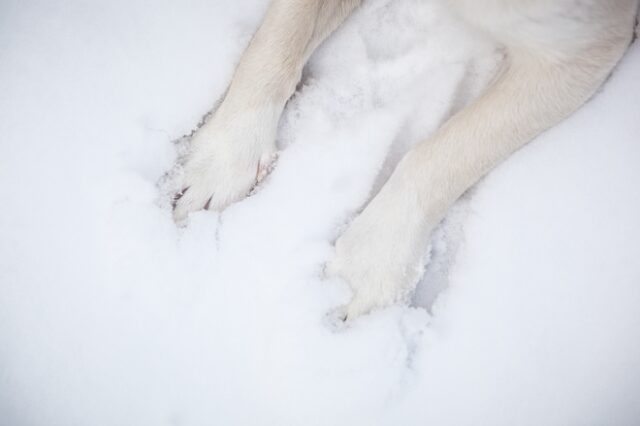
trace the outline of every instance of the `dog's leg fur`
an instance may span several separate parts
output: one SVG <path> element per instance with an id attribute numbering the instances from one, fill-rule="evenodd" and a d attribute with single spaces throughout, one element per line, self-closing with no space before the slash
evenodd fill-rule
<path id="1" fill-rule="evenodd" d="M 431 231 L 458 197 L 498 163 L 541 132 L 557 123 L 583 104 L 605 79 L 629 43 L 638 0 L 448 0 L 468 23 L 482 29 L 506 47 L 507 55 L 506 67 L 496 81 L 481 98 L 452 118 L 432 137 L 417 146 L 406 155 L 384 187 L 337 241 L 335 258 L 328 264 L 328 273 L 346 278 L 354 291 L 353 299 L 347 308 L 348 317 L 353 317 L 401 299 L 411 290 L 421 273 L 421 261 Z M 174 210 L 175 219 L 182 220 L 190 212 L 204 208 L 219 210 L 245 196 L 275 151 L 275 136 L 279 118 L 301 75 L 302 68 L 315 47 L 359 4 L 360 0 L 273 0 L 262 24 L 240 61 L 224 101 L 211 119 L 194 135 L 191 152 L 185 165 L 183 193 Z"/>
<path id="2" fill-rule="evenodd" d="M 360 0 L 273 0 L 260 27 L 240 60 L 227 93 L 221 105 L 214 115 L 194 136 L 191 143 L 191 150 L 184 167 L 183 193 L 176 203 L 174 214 L 177 221 L 184 219 L 190 212 L 205 208 L 219 210 L 247 195 L 261 172 L 267 166 L 276 150 L 275 140 L 278 121 L 286 102 L 293 93 L 300 78 L 303 66 L 313 51 L 346 17 L 360 2 Z"/>
<path id="3" fill-rule="evenodd" d="M 335 258 L 328 265 L 328 274 L 342 276 L 351 286 L 355 295 L 347 308 L 347 317 L 353 317 L 403 299 L 412 289 L 421 274 L 422 258 L 426 250 L 430 232 L 442 218 L 449 207 L 459 196 L 502 160 L 541 132 L 560 121 L 584 103 L 602 83 L 621 56 L 630 41 L 632 11 L 627 8 L 629 16 L 616 23 L 620 28 L 593 34 L 593 42 L 579 41 L 565 49 L 548 50 L 547 46 L 537 46 L 528 39 L 520 41 L 512 37 L 507 40 L 508 58 L 505 68 L 497 80 L 481 98 L 452 118 L 432 137 L 417 146 L 406 155 L 384 187 L 337 241 Z M 563 31 L 551 27 L 548 31 Z M 587 22 L 595 27 L 599 23 Z"/>

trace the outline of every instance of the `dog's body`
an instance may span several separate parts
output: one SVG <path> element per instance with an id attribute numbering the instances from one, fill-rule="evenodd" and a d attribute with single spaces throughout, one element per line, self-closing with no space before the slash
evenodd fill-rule
<path id="1" fill-rule="evenodd" d="M 350 318 L 403 298 L 419 278 L 419 264 L 426 249 L 430 232 L 457 198 L 497 164 L 541 132 L 559 122 L 587 101 L 603 82 L 622 55 L 631 40 L 638 0 L 448 0 L 454 11 L 467 23 L 486 33 L 506 49 L 506 61 L 496 80 L 479 99 L 446 122 L 433 136 L 414 147 L 402 160 L 386 184 L 337 241 L 335 257 L 328 265 L 328 273 L 345 278 L 355 294 L 347 309 Z M 186 162 L 183 187 L 187 189 L 176 202 L 175 216 L 179 221 L 192 211 L 205 208 L 219 210 L 244 197 L 267 167 L 276 151 L 275 143 L 277 124 L 286 102 L 293 93 L 305 63 L 313 51 L 359 4 L 361 0 L 273 0 L 261 26 L 241 59 L 224 100 L 212 118 L 194 136 L 191 152 Z"/>

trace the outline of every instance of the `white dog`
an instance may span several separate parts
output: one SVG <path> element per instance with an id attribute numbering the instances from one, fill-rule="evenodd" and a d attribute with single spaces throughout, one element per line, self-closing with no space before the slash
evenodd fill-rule
<path id="1" fill-rule="evenodd" d="M 430 232 L 457 198 L 497 164 L 540 133 L 562 120 L 586 102 L 603 82 L 624 53 L 632 38 L 638 0 L 447 0 L 462 20 L 486 33 L 506 49 L 506 61 L 494 82 L 479 99 L 450 119 L 431 137 L 416 146 L 403 158 L 386 184 L 336 242 L 335 258 L 328 263 L 328 273 L 346 279 L 353 291 L 353 298 L 347 308 L 348 317 L 353 317 L 403 299 L 419 279 L 420 262 L 428 244 Z M 272 0 L 263 22 L 241 59 L 224 100 L 211 119 L 194 135 L 190 152 L 184 167 L 183 191 L 177 196 L 174 213 L 176 220 L 183 220 L 190 212 L 202 209 L 220 210 L 245 197 L 269 165 L 276 151 L 276 129 L 285 104 L 294 91 L 305 63 L 314 50 L 359 4 L 361 0 Z"/>

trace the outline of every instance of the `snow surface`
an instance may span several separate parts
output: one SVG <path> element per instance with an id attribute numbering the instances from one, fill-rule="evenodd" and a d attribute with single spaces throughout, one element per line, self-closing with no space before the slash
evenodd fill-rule
<path id="1" fill-rule="evenodd" d="M 281 123 L 279 143 L 283 150 L 275 171 L 255 195 L 223 212 L 194 214 L 188 227 L 179 230 L 172 222 L 162 178 L 176 160 L 175 140 L 190 132 L 225 89 L 237 60 L 265 10 L 267 0 L 117 1 L 1 1 L 0 10 L 0 425 L 636 425 L 640 423 L 640 121 L 640 45 L 636 44 L 601 93 L 575 115 L 512 157 L 458 204 L 434 236 L 431 260 L 412 307 L 394 307 L 367 315 L 348 327 L 338 326 L 327 313 L 350 298 L 346 284 L 322 278 L 322 264 L 331 256 L 331 242 L 382 182 L 406 148 L 430 132 L 484 88 L 499 57 L 494 47 L 452 21 L 438 0 L 369 0 L 315 55 Z"/>

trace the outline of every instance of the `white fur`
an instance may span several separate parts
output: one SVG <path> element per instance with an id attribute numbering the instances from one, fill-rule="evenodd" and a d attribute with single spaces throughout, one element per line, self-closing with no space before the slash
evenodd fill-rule
<path id="1" fill-rule="evenodd" d="M 328 273 L 344 278 L 351 285 L 354 295 L 347 309 L 348 317 L 354 317 L 405 298 L 421 275 L 422 257 L 426 249 L 430 232 L 460 195 L 514 151 L 573 112 L 591 97 L 613 68 L 630 42 L 638 0 L 448 0 L 463 20 L 485 32 L 506 48 L 505 65 L 496 80 L 480 99 L 450 119 L 435 135 L 419 144 L 406 155 L 384 187 L 337 241 L 335 257 L 328 264 Z M 279 117 L 301 74 L 302 67 L 315 47 L 357 6 L 359 0 L 274 0 L 262 24 L 240 62 L 224 101 L 212 120 L 195 135 L 190 156 L 187 160 L 184 187 L 190 187 L 176 205 L 175 217 L 182 220 L 190 212 L 204 207 L 210 199 L 209 208 L 219 210 L 246 195 L 255 182 L 259 167 L 264 167 L 275 150 L 274 140 Z"/>

